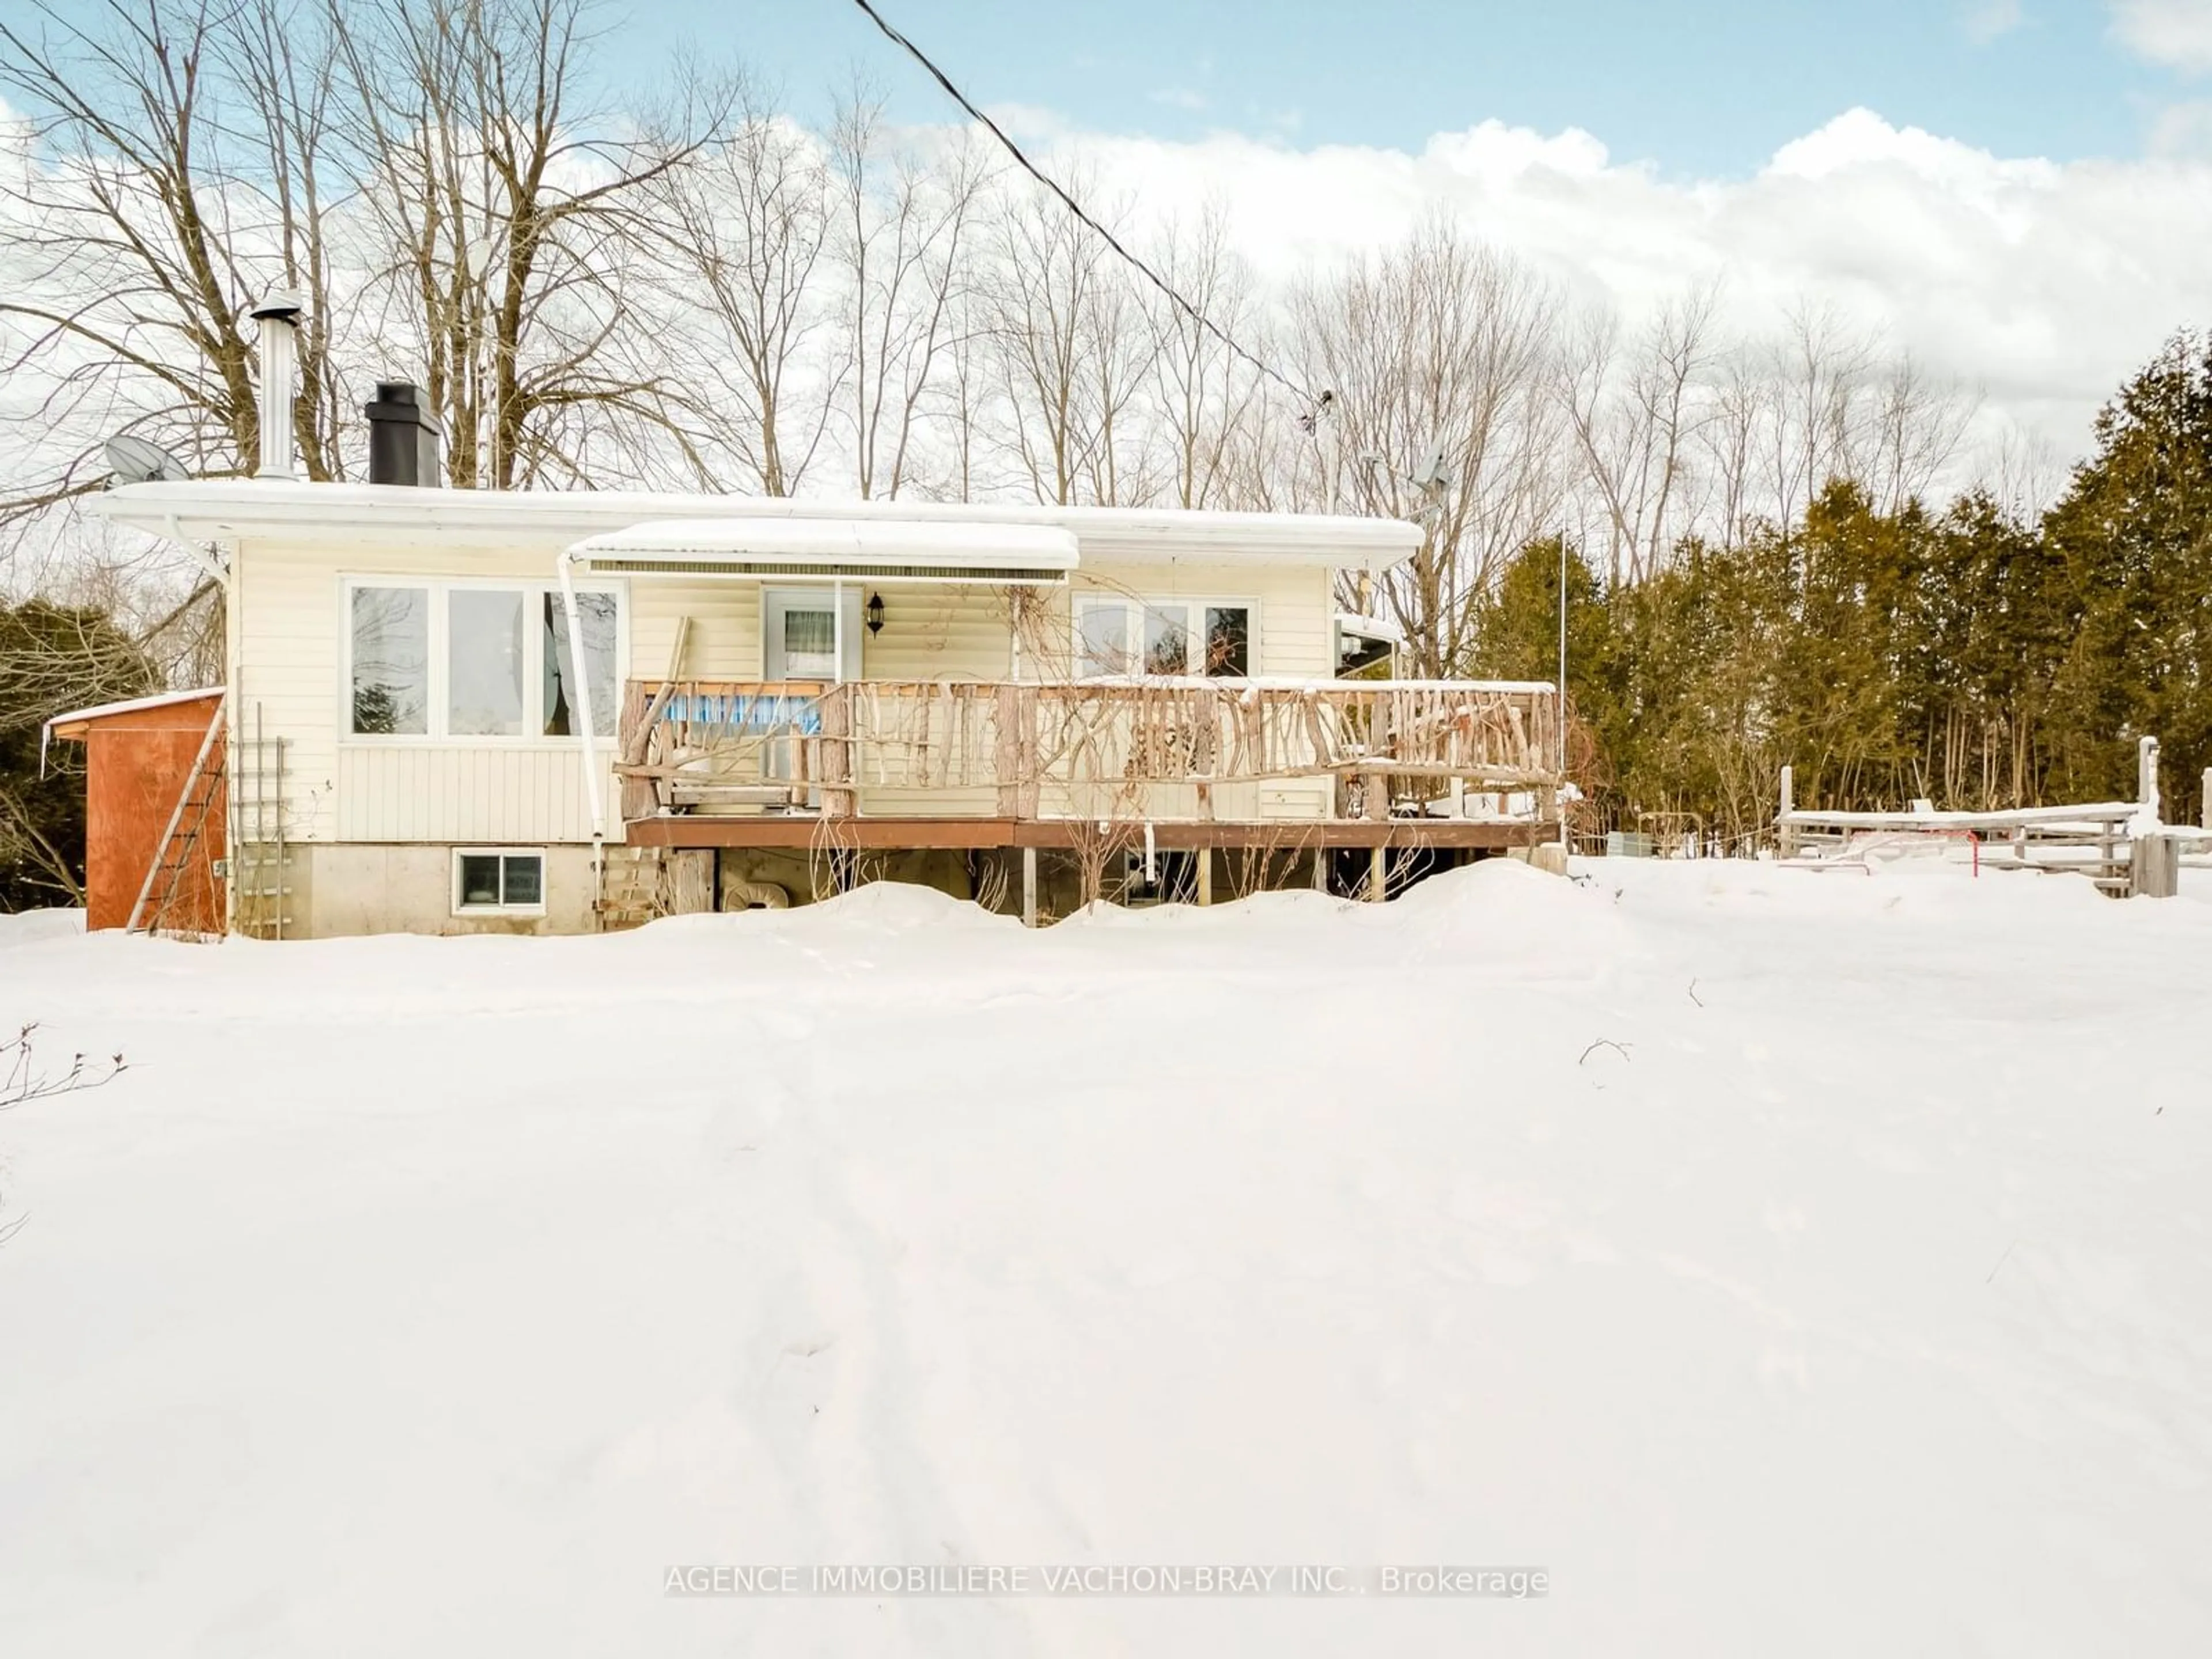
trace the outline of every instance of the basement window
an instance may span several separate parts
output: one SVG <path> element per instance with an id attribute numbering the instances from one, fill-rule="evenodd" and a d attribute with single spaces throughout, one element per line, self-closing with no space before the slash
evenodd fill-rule
<path id="1" fill-rule="evenodd" d="M 542 850 L 522 851 L 489 848 L 457 848 L 453 856 L 453 908 L 454 914 L 544 915 L 544 855 Z"/>

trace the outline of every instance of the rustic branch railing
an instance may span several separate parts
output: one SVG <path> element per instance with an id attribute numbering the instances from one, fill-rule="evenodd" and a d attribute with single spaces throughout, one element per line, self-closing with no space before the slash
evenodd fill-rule
<path id="1" fill-rule="evenodd" d="M 624 699 L 617 763 L 626 819 L 718 805 L 852 815 L 860 789 L 934 792 L 988 791 L 999 817 L 1215 817 L 1219 788 L 1270 781 L 1328 780 L 1334 788 L 1326 816 L 1387 817 L 1395 797 L 1433 797 L 1447 790 L 1528 792 L 1548 816 L 1559 786 L 1557 703 L 1548 685 L 1431 681 L 1319 682 L 1161 678 L 1027 683 L 951 680 L 764 684 L 721 681 L 630 682 Z"/>

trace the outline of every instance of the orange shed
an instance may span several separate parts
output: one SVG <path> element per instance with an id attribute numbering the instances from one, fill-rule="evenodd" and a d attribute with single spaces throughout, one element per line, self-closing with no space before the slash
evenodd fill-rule
<path id="1" fill-rule="evenodd" d="M 226 857 L 227 814 L 223 782 L 222 689 L 216 688 L 164 694 L 62 714 L 47 722 L 47 736 L 86 744 L 88 768 L 86 880 L 88 929 L 125 927 L 158 859 L 162 864 L 147 903 L 147 921 L 167 931 L 221 933 L 226 923 L 221 861 Z"/>

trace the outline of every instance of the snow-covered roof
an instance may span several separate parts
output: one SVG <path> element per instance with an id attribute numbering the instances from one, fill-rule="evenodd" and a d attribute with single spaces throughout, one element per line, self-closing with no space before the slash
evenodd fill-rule
<path id="1" fill-rule="evenodd" d="M 225 688 L 217 686 L 161 693 L 58 714 L 50 718 L 45 724 L 49 733 L 67 737 L 76 735 L 61 728 L 88 724 L 106 718 L 200 701 L 222 696 Z"/>
<path id="2" fill-rule="evenodd" d="M 131 484 L 88 497 L 85 511 L 145 532 L 187 542 L 271 541 L 544 549 L 555 554 L 578 542 L 647 524 L 708 520 L 752 523 L 825 520 L 970 527 L 1041 525 L 1073 533 L 1085 556 L 1125 563 L 1173 561 L 1304 564 L 1377 571 L 1401 562 L 1420 545 L 1420 529 L 1401 520 L 1342 516 L 995 503 L 809 500 L 628 491 L 499 491 L 233 478 Z"/>

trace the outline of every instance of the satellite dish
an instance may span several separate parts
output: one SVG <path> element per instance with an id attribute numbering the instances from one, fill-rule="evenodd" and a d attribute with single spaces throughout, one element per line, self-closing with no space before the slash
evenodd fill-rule
<path id="1" fill-rule="evenodd" d="M 1448 461 L 1446 447 L 1439 441 L 1431 448 L 1409 479 L 1416 487 L 1427 490 L 1440 490 L 1450 488 L 1454 480 Z"/>
<path id="2" fill-rule="evenodd" d="M 166 449 L 149 441 L 125 432 L 111 438 L 103 447 L 115 482 L 125 485 L 143 483 L 187 481 L 191 476 L 183 465 Z"/>

